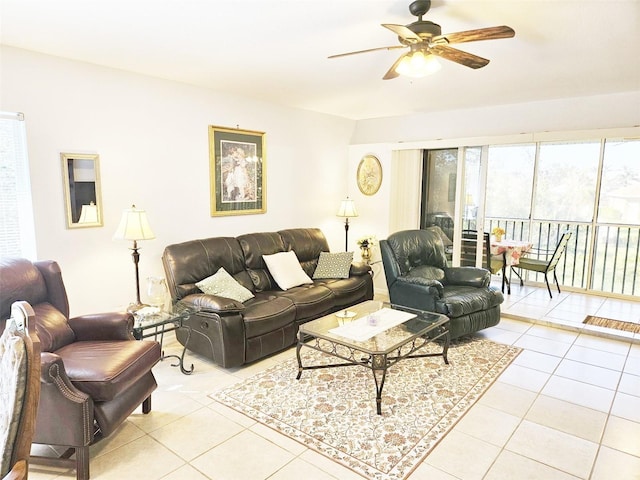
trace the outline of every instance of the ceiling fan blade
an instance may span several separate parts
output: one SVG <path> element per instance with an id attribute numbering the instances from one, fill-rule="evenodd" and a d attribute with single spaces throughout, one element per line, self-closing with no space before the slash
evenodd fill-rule
<path id="1" fill-rule="evenodd" d="M 390 24 L 382 24 L 382 26 L 390 30 L 409 43 L 418 43 L 423 40 L 415 33 L 404 25 Z"/>
<path id="2" fill-rule="evenodd" d="M 383 77 L 383 80 L 386 80 L 395 78 L 399 76 L 399 75 L 396 71 L 397 66 L 399 65 L 402 60 L 409 53 L 405 53 L 400 56 L 386 73 Z"/>
<path id="3" fill-rule="evenodd" d="M 515 37 L 515 31 L 511 28 L 507 26 L 498 26 L 452 33 L 443 35 L 433 38 L 433 42 L 436 43 L 443 41 L 450 43 L 461 43 L 485 40 L 489 40 Z"/>
<path id="4" fill-rule="evenodd" d="M 402 45 L 394 45 L 396 46 L 380 47 L 374 48 L 357 51 L 349 52 L 340 54 L 332 55 L 328 57 L 329 59 L 342 57 L 346 56 L 375 51 L 382 50 L 391 50 L 403 48 L 407 48 L 406 46 Z"/>
<path id="5" fill-rule="evenodd" d="M 486 66 L 489 62 L 489 60 L 467 52 L 462 51 L 446 45 L 437 45 L 430 47 L 429 51 L 435 55 L 471 68 L 476 69 Z"/>

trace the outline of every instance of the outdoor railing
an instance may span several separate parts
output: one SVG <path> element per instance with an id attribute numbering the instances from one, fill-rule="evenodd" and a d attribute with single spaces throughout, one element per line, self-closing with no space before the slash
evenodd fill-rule
<path id="1" fill-rule="evenodd" d="M 517 240 L 527 240 L 533 243 L 536 248 L 554 251 L 564 231 L 571 232 L 572 236 L 562 257 L 556 268 L 556 275 L 561 285 L 583 289 L 625 295 L 640 295 L 640 273 L 639 269 L 640 243 L 640 227 L 617 225 L 596 225 L 594 233 L 592 224 L 573 222 L 553 222 L 525 221 L 516 219 L 488 218 L 485 223 L 485 231 L 491 232 L 493 228 L 498 226 L 506 230 L 506 237 Z M 527 271 L 525 277 L 538 282 L 544 282 L 543 274 Z M 474 228 L 473 224 L 465 222 L 465 228 Z"/>

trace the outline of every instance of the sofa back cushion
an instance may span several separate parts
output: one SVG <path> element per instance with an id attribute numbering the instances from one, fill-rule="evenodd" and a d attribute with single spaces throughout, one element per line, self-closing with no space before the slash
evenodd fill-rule
<path id="1" fill-rule="evenodd" d="M 75 341 L 75 334 L 68 324 L 67 318 L 56 308 L 48 302 L 33 305 L 36 321 L 36 330 L 40 340 L 42 352 L 54 352 L 60 348 Z"/>
<path id="2" fill-rule="evenodd" d="M 277 232 L 262 232 L 242 235 L 237 238 L 244 254 L 244 266 L 250 277 L 255 291 L 265 291 L 276 290 L 279 288 L 270 273 L 263 259 L 263 255 L 270 255 L 281 252 L 286 251 L 282 238 Z"/>
<path id="3" fill-rule="evenodd" d="M 398 265 L 401 275 L 405 275 L 414 268 L 424 266 L 429 266 L 444 270 L 447 266 L 447 261 L 442 240 L 437 232 L 426 230 L 405 230 L 393 234 L 388 237 L 387 242 Z"/>
<path id="4" fill-rule="evenodd" d="M 201 292 L 196 283 L 213 275 L 222 267 L 240 284 L 253 292 L 255 288 L 245 268 L 243 251 L 238 240 L 232 237 L 218 237 L 206 239 L 195 240 L 167 246 L 163 253 L 162 259 L 168 286 L 174 301 L 178 301 L 188 295 Z"/>
<path id="5" fill-rule="evenodd" d="M 282 230 L 278 232 L 282 239 L 285 250 L 287 251 L 291 250 L 295 252 L 305 273 L 312 278 L 317 266 L 319 257 L 321 252 L 329 252 L 329 247 L 326 238 L 321 230 L 317 228 L 301 228 L 299 229 L 292 229 Z"/>

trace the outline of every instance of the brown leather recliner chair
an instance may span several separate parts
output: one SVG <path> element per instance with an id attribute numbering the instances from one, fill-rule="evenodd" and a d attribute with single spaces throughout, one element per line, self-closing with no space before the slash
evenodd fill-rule
<path id="1" fill-rule="evenodd" d="M 69 447 L 60 458 L 31 457 L 34 463 L 64 465 L 76 469 L 78 480 L 89 479 L 89 446 L 108 436 L 141 404 L 143 413 L 151 411 L 151 394 L 157 385 L 151 369 L 161 358 L 160 344 L 153 341 L 135 341 L 132 335 L 133 317 L 126 313 L 106 313 L 69 318 L 69 304 L 59 265 L 53 261 L 30 262 L 24 259 L 1 259 L 0 267 L 0 327 L 4 328 L 4 320 L 9 317 L 11 305 L 14 301 L 23 300 L 31 304 L 35 312 L 36 330 L 41 342 L 41 392 L 33 443 Z M 69 459 L 75 452 L 75 460 Z"/>

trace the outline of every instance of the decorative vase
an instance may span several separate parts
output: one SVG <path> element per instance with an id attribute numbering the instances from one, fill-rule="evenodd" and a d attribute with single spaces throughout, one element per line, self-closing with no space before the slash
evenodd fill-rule
<path id="1" fill-rule="evenodd" d="M 371 257 L 371 251 L 370 247 L 366 246 L 362 246 L 360 247 L 361 251 L 361 257 L 363 261 L 368 262 L 370 261 Z"/>
<path id="2" fill-rule="evenodd" d="M 165 279 L 161 277 L 152 277 L 147 277 L 147 289 L 148 301 L 151 306 L 161 308 L 159 309 L 164 310 L 165 304 L 167 298 L 168 290 L 166 284 Z"/>
<path id="3" fill-rule="evenodd" d="M 496 242 L 501 242 L 502 240 L 502 235 L 500 234 L 496 234 L 495 237 Z"/>

